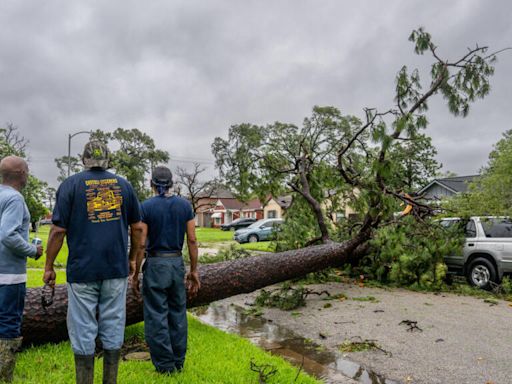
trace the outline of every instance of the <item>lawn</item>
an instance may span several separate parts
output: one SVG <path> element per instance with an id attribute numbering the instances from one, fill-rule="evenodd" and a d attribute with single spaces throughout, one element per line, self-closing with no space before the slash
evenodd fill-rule
<path id="1" fill-rule="evenodd" d="M 150 361 L 121 361 L 118 382 L 127 384 L 150 383 L 184 383 L 197 384 L 201 383 L 221 384 L 258 383 L 258 373 L 250 370 L 251 361 L 259 365 L 266 364 L 276 367 L 277 373 L 266 381 L 268 384 L 289 383 L 313 384 L 321 382 L 302 373 L 296 378 L 299 369 L 294 367 L 281 358 L 270 354 L 253 345 L 248 341 L 235 335 L 225 333 L 202 323 L 190 315 L 189 320 L 189 346 L 184 371 L 170 377 L 157 374 Z M 19 354 L 15 374 L 14 383 L 37 384 L 61 384 L 74 382 L 74 370 L 73 355 L 68 341 L 60 343 L 28 348 Z M 143 323 L 127 327 L 124 341 L 143 340 Z M 41 286 L 41 271 L 29 270 L 28 286 Z M 102 360 L 96 358 L 95 369 L 95 382 L 101 382 Z M 64 278 L 65 272 L 61 271 L 57 277 Z"/>
<path id="2" fill-rule="evenodd" d="M 36 237 L 40 238 L 43 242 L 44 254 L 40 259 L 36 260 L 29 258 L 27 260 L 27 268 L 44 268 L 46 257 L 46 246 L 48 242 L 48 237 L 51 225 L 41 225 L 36 233 L 31 232 L 29 237 L 32 239 Z M 65 239 L 63 245 L 56 259 L 55 264 L 55 268 L 65 267 L 68 255 L 68 249 L 66 240 Z"/>
<path id="3" fill-rule="evenodd" d="M 196 232 L 197 238 L 199 243 L 204 243 L 223 242 L 232 241 L 234 232 L 230 231 L 223 231 L 217 228 L 213 228 L 197 227 Z"/>

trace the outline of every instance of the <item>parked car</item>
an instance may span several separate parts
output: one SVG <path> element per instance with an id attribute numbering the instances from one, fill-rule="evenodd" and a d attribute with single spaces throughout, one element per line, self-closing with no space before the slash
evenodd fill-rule
<path id="1" fill-rule="evenodd" d="M 449 218 L 440 220 L 440 224 L 446 227 L 454 225 L 461 225 L 466 238 L 462 255 L 450 255 L 443 257 L 448 268 L 449 272 L 465 276 L 470 284 L 485 289 L 491 289 L 492 285 L 500 282 L 504 274 L 512 273 L 512 219 L 503 217 L 472 217 L 468 220 L 463 220 L 459 218 Z"/>
<path id="2" fill-rule="evenodd" d="M 255 222 L 246 228 L 240 229 L 236 231 L 235 230 L 234 239 L 235 240 L 240 243 L 251 242 L 255 242 L 267 240 L 270 240 L 272 236 L 275 232 L 278 227 L 283 223 L 283 219 L 264 219 Z"/>
<path id="3" fill-rule="evenodd" d="M 256 218 L 242 218 L 234 220 L 230 223 L 224 224 L 222 224 L 220 228 L 224 231 L 232 230 L 236 230 L 241 228 L 245 228 L 256 222 Z"/>

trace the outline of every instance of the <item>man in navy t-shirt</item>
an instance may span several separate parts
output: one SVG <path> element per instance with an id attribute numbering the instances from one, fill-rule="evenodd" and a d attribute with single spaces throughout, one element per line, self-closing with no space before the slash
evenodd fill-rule
<path id="1" fill-rule="evenodd" d="M 186 293 L 185 280 L 187 280 L 190 296 L 194 296 L 200 287 L 197 265 L 198 250 L 195 232 L 194 214 L 190 202 L 178 196 L 168 196 L 168 191 L 172 185 L 172 173 L 167 167 L 156 167 L 152 173 L 151 186 L 156 195 L 142 203 L 142 218 L 147 236 L 147 255 L 143 268 L 143 291 L 145 334 L 154 366 L 158 372 L 166 374 L 183 369 L 187 343 Z M 185 233 L 187 237 L 187 242 L 190 261 L 190 272 L 185 276 L 185 269 L 182 255 Z M 132 278 L 136 282 L 143 255 L 140 251 Z M 131 283 L 135 288 L 139 285 Z"/>
<path id="2" fill-rule="evenodd" d="M 67 327 L 75 357 L 76 383 L 93 383 L 95 340 L 98 335 L 104 348 L 104 383 L 116 383 L 120 350 L 124 338 L 127 280 L 129 274 L 128 243 L 128 226 L 131 230 L 131 241 L 130 258 L 135 259 L 141 245 L 143 231 L 139 203 L 132 187 L 128 181 L 107 171 L 109 154 L 107 146 L 98 141 L 92 141 L 86 144 L 83 155 L 84 171 L 68 178 L 59 187 L 52 219 L 53 223 L 48 240 L 46 266 L 43 280 L 48 284 L 54 285 L 56 276 L 53 265 L 66 235 L 69 252 L 66 271 L 67 275 L 68 306 Z"/>

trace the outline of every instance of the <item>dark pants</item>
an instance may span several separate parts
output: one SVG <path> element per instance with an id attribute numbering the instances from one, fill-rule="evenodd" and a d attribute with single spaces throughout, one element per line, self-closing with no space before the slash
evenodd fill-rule
<path id="1" fill-rule="evenodd" d="M 0 285 L 0 339 L 11 339 L 20 337 L 21 333 L 21 326 L 25 300 L 26 288 L 25 283 L 18 283 L 20 284 L 4 285 Z"/>
<path id="2" fill-rule="evenodd" d="M 144 319 L 146 341 L 150 349 L 152 361 L 158 372 L 170 372 L 183 367 L 186 352 L 187 340 L 186 293 L 184 280 L 185 276 L 185 269 L 182 257 L 151 257 L 146 259 L 143 269 L 144 275 L 143 281 Z"/>

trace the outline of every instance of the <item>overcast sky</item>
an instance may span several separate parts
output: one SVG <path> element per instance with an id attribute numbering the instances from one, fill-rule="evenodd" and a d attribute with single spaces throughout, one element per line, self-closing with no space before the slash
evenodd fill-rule
<path id="1" fill-rule="evenodd" d="M 489 46 L 492 51 L 512 46 L 512 2 L 477 0 L 445 1 L 404 0 L 344 1 L 155 1 L 29 1 L 3 0 L 0 4 L 0 123 L 13 122 L 30 142 L 31 169 L 35 175 L 55 185 L 57 173 L 53 158 L 67 154 L 67 134 L 83 130 L 137 128 L 151 135 L 159 147 L 170 152 L 172 166 L 190 166 L 194 160 L 214 169 L 210 146 L 215 136 L 226 136 L 230 125 L 245 122 L 264 124 L 279 121 L 299 124 L 315 105 L 334 105 L 345 113 L 361 116 L 362 107 L 390 108 L 394 77 L 402 65 L 425 68 L 430 62 L 428 57 L 415 55 L 407 39 L 412 29 L 423 26 L 432 34 L 442 56 L 455 59 L 476 44 Z M 490 95 L 473 106 L 466 119 L 452 117 L 440 98 L 430 104 L 428 132 L 432 137 L 445 171 L 453 171 L 460 175 L 475 174 L 486 162 L 489 151 L 504 131 L 512 128 L 508 113 L 512 104 L 512 50 L 499 55 Z M 72 141 L 72 154 L 79 153 L 88 137 L 79 134 Z"/>

